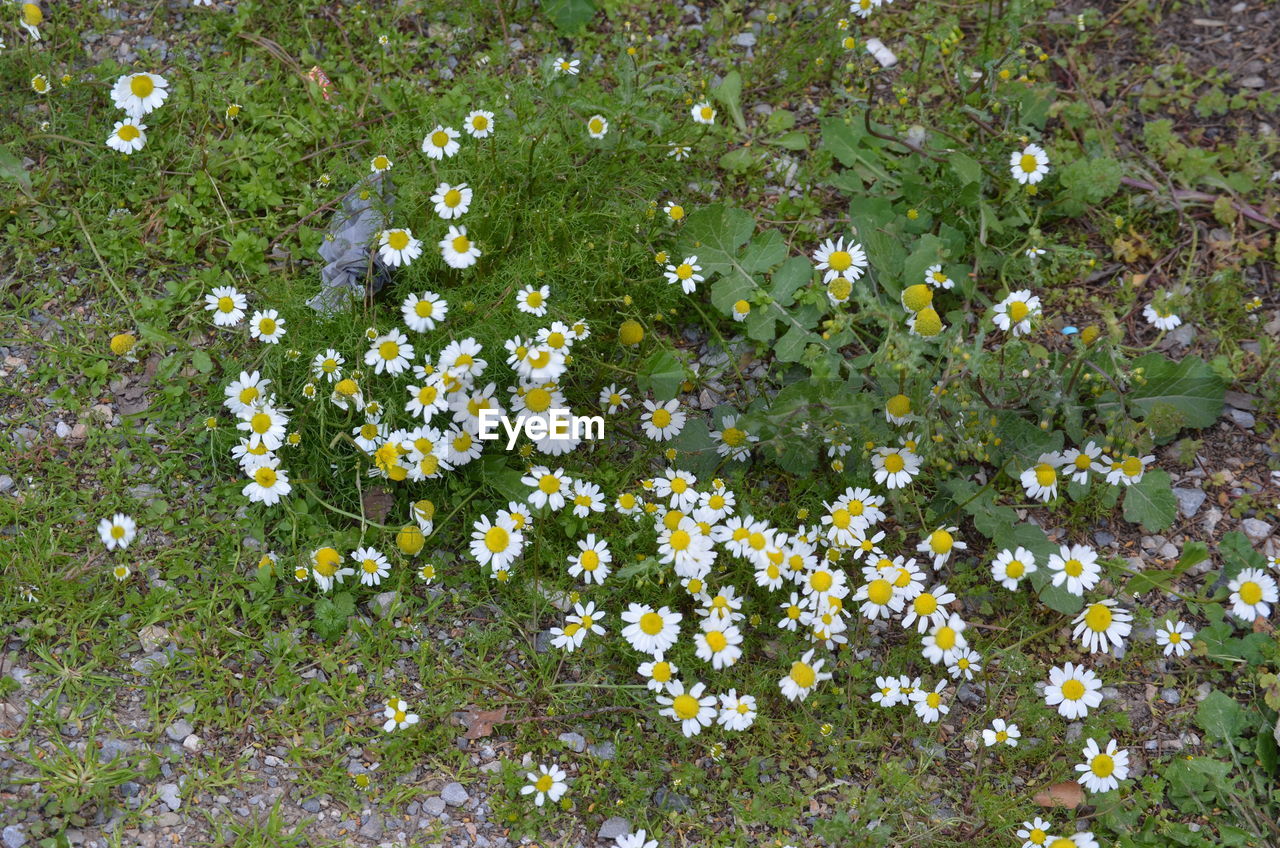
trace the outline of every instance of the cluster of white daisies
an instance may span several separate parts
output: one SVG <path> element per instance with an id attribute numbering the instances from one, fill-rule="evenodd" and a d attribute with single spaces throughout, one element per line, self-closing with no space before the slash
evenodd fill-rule
<path id="1" fill-rule="evenodd" d="M 113 86 L 111 94 L 115 106 L 125 112 L 126 118 L 116 122 L 106 141 L 107 147 L 127 155 L 142 150 L 146 143 L 147 126 L 142 122 L 142 118 L 162 106 L 169 96 L 167 80 L 162 76 L 146 72 L 122 75 Z"/>

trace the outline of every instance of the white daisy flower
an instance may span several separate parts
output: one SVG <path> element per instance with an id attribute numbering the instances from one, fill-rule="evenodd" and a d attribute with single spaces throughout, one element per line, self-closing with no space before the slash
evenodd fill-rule
<path id="1" fill-rule="evenodd" d="M 953 288 L 955 284 L 943 270 L 941 263 L 933 265 L 926 269 L 924 283 L 932 287 L 948 290 Z"/>
<path id="2" fill-rule="evenodd" d="M 261 503 L 268 507 L 274 505 L 292 490 L 286 470 L 279 467 L 279 458 L 270 457 L 257 464 L 249 474 L 250 482 L 243 487 L 242 494 L 252 502 Z"/>
<path id="3" fill-rule="evenodd" d="M 947 681 L 941 679 L 936 685 L 934 690 L 917 689 L 911 693 L 911 701 L 916 715 L 925 723 L 935 723 L 940 720 L 941 716 L 950 712 L 950 707 L 944 701 L 943 696 Z"/>
<path id="4" fill-rule="evenodd" d="M 243 320 L 247 306 L 247 297 L 233 286 L 216 287 L 210 294 L 205 295 L 205 309 L 213 313 L 213 319 L 216 326 L 228 327 L 236 326 Z"/>
<path id="5" fill-rule="evenodd" d="M 850 241 L 846 247 L 843 236 L 833 241 L 828 237 L 813 254 L 816 270 L 824 272 L 823 283 L 829 283 L 838 277 L 843 277 L 851 281 L 857 281 L 863 274 L 868 266 L 866 255 L 861 245 Z"/>
<path id="6" fill-rule="evenodd" d="M 602 116 L 597 114 L 590 117 L 587 122 L 588 133 L 591 138 L 596 140 L 603 139 L 607 133 L 608 129 L 608 121 Z"/>
<path id="7" fill-rule="evenodd" d="M 436 188 L 431 200 L 438 216 L 446 220 L 458 218 L 467 212 L 473 197 L 473 191 L 465 182 L 454 185 L 442 181 Z"/>
<path id="8" fill-rule="evenodd" d="M 419 722 L 419 715 L 408 711 L 408 705 L 402 700 L 397 697 L 392 697 L 385 705 L 383 716 L 386 720 L 382 727 L 385 732 L 391 732 L 398 729 L 403 730 Z"/>
<path id="9" fill-rule="evenodd" d="M 410 230 L 406 228 L 398 228 L 381 231 L 378 235 L 379 257 L 384 264 L 394 267 L 409 265 L 422 254 L 422 244 L 421 240 L 414 238 Z"/>
<path id="10" fill-rule="evenodd" d="M 1041 454 L 1036 465 L 1023 471 L 1020 477 L 1020 481 L 1029 498 L 1047 503 L 1057 497 L 1059 481 L 1058 468 L 1062 461 L 1061 455 L 1056 453 Z"/>
<path id="11" fill-rule="evenodd" d="M 567 792 L 566 774 L 559 766 L 554 764 L 549 765 L 543 764 L 538 766 L 538 771 L 526 773 L 528 783 L 521 788 L 521 795 L 533 794 L 535 806 L 540 807 L 548 800 L 554 804 Z"/>
<path id="12" fill-rule="evenodd" d="M 1278 602 L 1278 589 L 1276 580 L 1262 569 L 1248 568 L 1241 571 L 1228 585 L 1232 614 L 1246 622 L 1252 622 L 1259 618 L 1267 618 L 1271 612 L 1271 605 Z"/>
<path id="13" fill-rule="evenodd" d="M 1127 611 L 1116 606 L 1116 600 L 1106 599 L 1086 607 L 1073 621 L 1074 627 L 1073 634 L 1090 653 L 1109 653 L 1112 647 L 1119 649 L 1123 646 L 1123 640 L 1131 631 L 1132 615 Z"/>
<path id="14" fill-rule="evenodd" d="M 1015 337 L 1025 335 L 1031 332 L 1033 319 L 1038 318 L 1042 312 L 1040 299 L 1028 290 L 1019 290 L 1011 293 L 994 307 L 995 314 L 993 320 L 996 327 L 1003 331 L 1012 333 Z"/>
<path id="15" fill-rule="evenodd" d="M 1120 748 L 1114 739 L 1108 740 L 1105 748 L 1100 748 L 1096 740 L 1090 738 L 1082 752 L 1086 762 L 1075 765 L 1075 770 L 1081 774 L 1076 780 L 1090 792 L 1097 793 L 1110 791 L 1118 788 L 1120 782 L 1128 778 L 1129 766 L 1128 752 Z"/>
<path id="16" fill-rule="evenodd" d="M 919 473 L 923 460 L 913 451 L 886 446 L 876 448 L 871 457 L 875 481 L 889 489 L 902 488 L 910 484 L 915 475 Z"/>
<path id="17" fill-rule="evenodd" d="M 444 260 L 449 267 L 457 269 L 463 269 L 475 265 L 478 259 L 482 255 L 480 250 L 468 236 L 466 227 L 450 225 L 448 235 L 438 243 Z"/>
<path id="18" fill-rule="evenodd" d="M 280 317 L 276 309 L 256 311 L 250 319 L 250 333 L 251 337 L 268 344 L 278 344 L 285 334 L 285 321 Z"/>
<path id="19" fill-rule="evenodd" d="M 1175 655 L 1181 657 L 1188 653 L 1191 649 L 1191 641 L 1195 635 L 1195 630 L 1181 621 L 1166 620 L 1163 628 L 1157 628 L 1155 634 L 1157 645 L 1163 647 L 1165 656 Z"/>
<path id="20" fill-rule="evenodd" d="M 992 721 L 991 727 L 982 731 L 983 740 L 986 747 L 990 747 L 1001 744 L 1016 748 L 1021 735 L 1017 724 L 1007 723 L 1003 718 L 997 718 Z"/>
<path id="21" fill-rule="evenodd" d="M 1046 152 L 1039 146 L 1035 144 L 1029 144 L 1021 151 L 1016 151 L 1010 155 L 1010 167 L 1012 175 L 1017 182 L 1024 185 L 1033 185 L 1039 183 L 1049 171 L 1049 159 Z"/>
<path id="22" fill-rule="evenodd" d="M 553 67 L 557 73 L 575 76 L 579 74 L 581 61 L 578 59 L 567 59 L 563 57 L 557 57 L 553 64 Z"/>
<path id="23" fill-rule="evenodd" d="M 672 285 L 680 285 L 685 294 L 692 294 L 697 289 L 697 283 L 703 282 L 705 278 L 700 274 L 701 268 L 697 263 L 699 258 L 695 255 L 685 257 L 679 265 L 670 264 L 666 266 L 665 275 L 668 283 Z"/>
<path id="24" fill-rule="evenodd" d="M 664 707 L 658 714 L 673 719 L 680 723 L 683 734 L 688 738 L 700 733 L 703 728 L 711 726 L 717 715 L 715 695 L 702 696 L 706 685 L 698 682 L 686 694 L 682 681 L 674 680 L 667 685 L 667 694 L 658 696 L 657 702 Z"/>
<path id="25" fill-rule="evenodd" d="M 390 170 L 393 166 L 393 162 L 385 154 L 378 154 L 373 157 L 370 162 L 370 169 L 372 173 L 382 173 Z"/>
<path id="26" fill-rule="evenodd" d="M 1140 482 L 1145 472 L 1146 467 L 1154 462 L 1155 457 L 1151 455 L 1140 457 L 1132 455 L 1126 455 L 1120 460 L 1111 460 L 1107 474 L 1106 481 L 1109 485 L 1120 485 L 1129 486 Z"/>
<path id="27" fill-rule="evenodd" d="M 1060 715 L 1071 721 L 1086 717 L 1090 709 L 1097 707 L 1102 703 L 1101 683 L 1093 672 L 1081 666 L 1068 662 L 1064 666 L 1051 668 L 1048 683 L 1045 688 L 1045 702 L 1047 706 L 1056 706 Z"/>
<path id="28" fill-rule="evenodd" d="M 529 284 L 517 291 L 516 302 L 518 310 L 525 313 L 540 317 L 545 315 L 547 311 L 547 301 L 549 297 L 549 287 L 544 285 L 539 287 Z"/>
<path id="29" fill-rule="evenodd" d="M 361 585 L 378 586 L 389 573 L 389 565 L 385 555 L 371 547 L 359 547 L 351 555 L 351 560 L 355 562 Z"/>
<path id="30" fill-rule="evenodd" d="M 1034 554 L 1021 546 L 1014 550 L 1006 549 L 1000 551 L 992 562 L 991 569 L 993 578 L 1005 588 L 1011 590 L 1017 590 L 1021 580 L 1037 570 Z"/>
<path id="31" fill-rule="evenodd" d="M 646 400 L 644 402 L 645 411 L 640 418 L 641 427 L 646 436 L 654 441 L 667 441 L 678 435 L 683 430 L 686 420 L 686 414 L 679 410 L 679 402 L 674 399 L 663 403 Z"/>
<path id="32" fill-rule="evenodd" d="M 720 709 L 717 718 L 717 723 L 731 731 L 742 731 L 747 729 L 754 723 L 757 713 L 757 705 L 756 700 L 753 696 L 746 694 L 739 696 L 734 688 L 720 695 Z"/>
<path id="33" fill-rule="evenodd" d="M 803 655 L 801 659 L 792 663 L 789 673 L 778 681 L 778 685 L 783 696 L 792 701 L 805 700 L 814 690 L 818 684 L 833 678 L 831 673 L 822 671 L 825 660 L 813 661 L 814 650 L 811 649 Z"/>
<path id="34" fill-rule="evenodd" d="M 144 72 L 121 76 L 114 85 L 111 92 L 112 99 L 116 107 L 125 111 L 130 117 L 137 119 L 160 107 L 169 96 L 166 79 L 158 75 Z"/>
<path id="35" fill-rule="evenodd" d="M 1079 597 L 1096 586 L 1101 577 L 1101 567 L 1098 563 L 1098 555 L 1094 549 L 1085 545 L 1063 545 L 1057 553 L 1051 555 L 1047 564 L 1049 571 L 1053 572 L 1052 585 L 1057 586 L 1065 586 L 1068 592 Z"/>
<path id="36" fill-rule="evenodd" d="M 1090 471 L 1101 474 L 1106 474 L 1110 467 L 1100 460 L 1102 453 L 1102 448 L 1092 441 L 1088 441 L 1082 448 L 1071 448 L 1064 451 L 1061 455 L 1060 469 L 1073 481 L 1080 484 L 1087 484 Z"/>
<path id="37" fill-rule="evenodd" d="M 493 129 L 494 113 L 486 110 L 472 110 L 464 120 L 464 130 L 474 138 L 486 138 L 492 135 Z"/>
<path id="38" fill-rule="evenodd" d="M 437 125 L 423 140 L 421 148 L 431 159 L 440 160 L 454 156 L 460 149 L 459 139 L 461 134 L 453 128 Z"/>
<path id="39" fill-rule="evenodd" d="M 435 292 L 425 291 L 420 294 L 412 293 L 406 298 L 401 308 L 403 320 L 408 328 L 415 332 L 427 332 L 435 329 L 438 323 L 443 322 L 448 312 L 448 303 Z"/>
<path id="40" fill-rule="evenodd" d="M 704 101 L 694 105 L 691 110 L 691 116 L 695 123 L 706 125 L 713 125 L 716 117 L 716 111 L 709 102 Z"/>
<path id="41" fill-rule="evenodd" d="M 407 370 L 414 356 L 414 349 L 405 335 L 398 330 L 392 330 L 391 332 L 381 335 L 372 340 L 372 345 L 365 354 L 364 361 L 366 365 L 372 367 L 377 374 L 387 373 L 393 375 L 397 375 Z"/>
<path id="42" fill-rule="evenodd" d="M 128 118 L 124 120 L 116 121 L 110 134 L 105 142 L 107 146 L 116 151 L 128 155 L 143 149 L 146 143 L 146 125 L 140 121 L 132 118 Z"/>
<path id="43" fill-rule="evenodd" d="M 121 513 L 116 513 L 110 518 L 103 518 L 96 527 L 100 538 L 108 550 L 118 549 L 122 550 L 126 549 L 136 536 L 137 529 L 136 522 L 128 515 Z"/>

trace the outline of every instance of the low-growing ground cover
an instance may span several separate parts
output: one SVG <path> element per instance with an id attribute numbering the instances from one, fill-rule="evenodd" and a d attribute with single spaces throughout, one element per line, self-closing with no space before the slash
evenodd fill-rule
<path id="1" fill-rule="evenodd" d="M 5 225 L 3 527 L 5 841 L 9 844 L 599 844 L 1264 845 L 1276 839 L 1276 455 L 1275 136 L 1262 119 L 1276 104 L 1255 51 L 1274 11 L 1131 3 L 1098 11 L 1029 3 L 595 7 L 586 3 L 293 7 L 12 7 L 0 67 L 19 119 L 0 138 L 0 170 L 11 198 Z M 377 285 L 330 315 L 307 305 L 322 289 L 320 251 L 343 200 L 378 214 L 355 277 Z M 604 421 L 602 438 L 480 438 L 489 410 L 525 427 L 559 409 Z M 1231 69 L 1198 79 L 1199 29 L 1237 33 Z M 1133 78 L 1098 66 L 1099 56 L 1144 62 Z"/>

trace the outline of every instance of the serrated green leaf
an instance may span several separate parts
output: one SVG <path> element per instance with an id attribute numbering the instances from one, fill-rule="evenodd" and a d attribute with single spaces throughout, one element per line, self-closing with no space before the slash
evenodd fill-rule
<path id="1" fill-rule="evenodd" d="M 1159 532 L 1171 526 L 1176 516 L 1177 508 L 1176 496 L 1172 492 L 1171 479 L 1167 472 L 1160 469 L 1146 471 L 1139 482 L 1128 487 L 1125 491 L 1123 509 L 1123 513 L 1126 520 L 1133 523 L 1141 523 L 1145 530 L 1150 533 Z"/>
<path id="2" fill-rule="evenodd" d="M 1218 552 L 1223 564 L 1223 580 L 1229 581 L 1235 578 L 1242 570 L 1252 568 L 1261 569 L 1266 567 L 1265 558 L 1253 546 L 1248 537 L 1238 531 L 1231 531 L 1223 536 L 1218 547 Z"/>
<path id="3" fill-rule="evenodd" d="M 1211 427 L 1220 415 L 1223 407 L 1226 385 L 1211 367 L 1198 357 L 1189 357 L 1176 363 L 1159 354 L 1149 354 L 1134 361 L 1133 366 L 1145 369 L 1146 384 L 1134 386 L 1127 396 L 1129 403 L 1148 416 L 1160 403 L 1173 407 L 1183 413 L 1185 426 L 1195 428 Z M 1104 416 L 1118 404 L 1114 401 L 1098 404 L 1099 413 Z"/>
<path id="4" fill-rule="evenodd" d="M 20 158 L 14 154 L 5 146 L 0 146 L 0 179 L 15 183 L 28 193 L 31 193 L 32 185 L 30 176 Z"/>
<path id="5" fill-rule="evenodd" d="M 801 328 L 793 325 L 779 340 L 774 350 L 776 358 L 782 362 L 798 362 L 802 357 L 807 346 L 820 338 L 816 335 Z"/>
<path id="6" fill-rule="evenodd" d="M 596 10 L 596 6 L 593 0 L 543 0 L 542 7 L 544 11 L 558 29 L 565 33 L 573 33 L 578 31 L 594 17 Z"/>
<path id="7" fill-rule="evenodd" d="M 799 131 L 793 131 L 784 134 L 775 141 L 776 144 L 786 149 L 796 151 L 807 149 L 809 139 L 806 133 Z"/>

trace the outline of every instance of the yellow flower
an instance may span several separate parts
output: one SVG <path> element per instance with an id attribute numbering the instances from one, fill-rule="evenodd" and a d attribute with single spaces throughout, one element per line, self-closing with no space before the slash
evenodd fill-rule
<path id="1" fill-rule="evenodd" d="M 110 350 L 117 355 L 122 356 L 127 355 L 137 345 L 137 340 L 135 336 L 129 333 L 115 334 L 110 341 Z"/>

